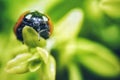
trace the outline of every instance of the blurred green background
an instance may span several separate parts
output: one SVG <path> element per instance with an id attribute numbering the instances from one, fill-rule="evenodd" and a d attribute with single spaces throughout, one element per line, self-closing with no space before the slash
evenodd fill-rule
<path id="1" fill-rule="evenodd" d="M 56 61 L 57 65 L 57 67 L 56 80 L 119 80 L 120 68 L 119 60 L 120 54 L 120 1 L 118 0 L 0 0 L 0 54 L 0 80 L 39 80 L 40 75 L 35 72 L 31 73 L 31 72 L 23 74 L 10 74 L 6 73 L 4 69 L 6 64 L 10 59 L 12 54 L 10 54 L 12 50 L 24 44 L 18 42 L 13 33 L 13 28 L 19 16 L 24 12 L 28 10 L 37 10 L 41 12 L 46 13 L 52 19 L 54 27 L 54 32 L 52 37 L 56 40 L 51 41 L 52 39 L 49 42 L 52 46 L 48 49 L 54 57 Z M 70 36 L 68 38 L 64 37 L 66 31 L 68 35 L 69 34 L 72 28 L 70 27 L 74 26 L 72 32 L 73 36 L 69 35 L 66 36 Z M 69 14 L 73 14 L 72 18 L 71 19 L 70 24 L 66 22 L 67 18 L 69 18 Z M 74 17 L 74 16 L 79 15 L 83 17 L 77 22 Z M 75 9 L 76 11 L 77 9 L 78 14 L 74 14 Z M 61 27 L 61 31 L 59 31 L 59 27 Z M 70 54 L 68 53 L 72 53 L 72 55 Z M 60 26 L 62 25 L 63 27 Z M 74 29 L 75 26 L 75 31 Z"/>

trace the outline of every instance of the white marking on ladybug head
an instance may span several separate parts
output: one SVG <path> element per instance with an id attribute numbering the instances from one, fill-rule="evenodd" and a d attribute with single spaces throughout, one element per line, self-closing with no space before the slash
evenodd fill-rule
<path id="1" fill-rule="evenodd" d="M 33 16 L 30 14 L 29 14 L 24 18 L 29 19 Z"/>
<path id="2" fill-rule="evenodd" d="M 46 16 L 42 16 L 42 17 L 44 21 L 48 21 L 48 18 Z"/>

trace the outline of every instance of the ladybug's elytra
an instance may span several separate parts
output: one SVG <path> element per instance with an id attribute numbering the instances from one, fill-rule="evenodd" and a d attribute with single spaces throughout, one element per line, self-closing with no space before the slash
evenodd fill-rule
<path id="1" fill-rule="evenodd" d="M 32 27 L 34 29 L 38 32 L 39 36 L 43 37 L 44 39 L 48 39 L 51 34 L 53 30 L 53 27 L 51 21 L 48 17 L 48 16 L 45 15 L 37 11 L 32 12 L 28 11 L 26 11 L 26 12 L 22 14 L 18 20 L 18 21 L 14 27 L 14 31 L 16 35 L 18 40 L 23 41 L 22 32 L 23 27 L 28 26 Z"/>

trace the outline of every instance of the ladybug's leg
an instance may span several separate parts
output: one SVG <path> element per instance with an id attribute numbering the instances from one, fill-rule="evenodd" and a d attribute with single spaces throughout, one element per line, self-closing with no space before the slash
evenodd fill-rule
<path id="1" fill-rule="evenodd" d="M 46 29 L 42 30 L 39 32 L 39 35 L 45 39 L 48 39 L 49 37 L 49 31 Z"/>
<path id="2" fill-rule="evenodd" d="M 40 42 L 40 35 L 38 35 L 38 39 Z"/>

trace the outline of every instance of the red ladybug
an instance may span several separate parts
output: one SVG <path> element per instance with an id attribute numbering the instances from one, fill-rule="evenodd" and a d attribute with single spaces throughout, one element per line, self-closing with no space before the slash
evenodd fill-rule
<path id="1" fill-rule="evenodd" d="M 49 16 L 45 16 L 47 15 L 41 13 L 37 11 L 32 12 L 28 11 L 27 11 L 21 15 L 16 24 L 14 27 L 14 33 L 15 33 L 18 40 L 23 41 L 22 32 L 23 27 L 27 26 L 31 27 L 37 31 L 39 35 L 40 36 L 44 38 L 44 39 L 48 39 L 52 33 L 53 29 L 53 27 L 51 21 L 48 17 Z"/>

